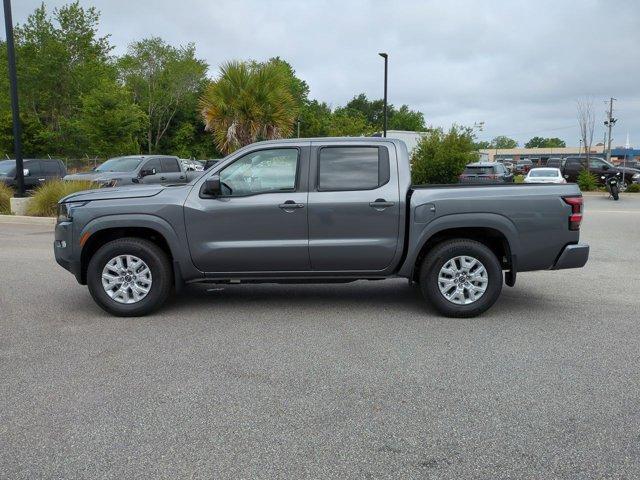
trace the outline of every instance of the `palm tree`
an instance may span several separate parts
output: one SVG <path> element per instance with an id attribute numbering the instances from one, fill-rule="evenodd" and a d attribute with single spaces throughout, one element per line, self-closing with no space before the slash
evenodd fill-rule
<path id="1" fill-rule="evenodd" d="M 228 154 L 241 147 L 259 140 L 283 138 L 291 135 L 298 112 L 298 106 L 290 89 L 290 81 L 281 67 L 271 62 L 261 64 L 233 61 L 222 64 L 219 78 L 208 86 L 200 99 L 200 108 L 206 130 L 213 133 L 215 143 L 220 151 Z"/>

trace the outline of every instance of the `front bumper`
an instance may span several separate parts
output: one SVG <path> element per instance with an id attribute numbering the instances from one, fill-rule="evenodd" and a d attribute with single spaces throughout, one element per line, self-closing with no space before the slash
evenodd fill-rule
<path id="1" fill-rule="evenodd" d="M 577 244 L 573 245 L 566 245 L 552 268 L 554 270 L 576 268 L 580 268 L 584 266 L 588 260 L 589 254 L 589 246 L 584 244 Z"/>
<path id="2" fill-rule="evenodd" d="M 70 222 L 60 222 L 55 226 L 54 243 L 54 255 L 57 263 L 64 268 L 74 274 L 79 283 L 81 278 L 80 266 L 80 262 L 75 259 L 73 241 L 73 224 Z"/>

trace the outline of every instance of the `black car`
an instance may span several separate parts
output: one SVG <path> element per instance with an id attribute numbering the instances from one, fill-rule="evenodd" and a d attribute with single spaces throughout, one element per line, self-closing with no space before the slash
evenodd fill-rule
<path id="1" fill-rule="evenodd" d="M 520 174 L 527 174 L 531 169 L 534 166 L 532 161 L 528 159 L 520 159 L 522 160 L 518 160 L 516 164 L 514 169 L 515 173 Z"/>
<path id="2" fill-rule="evenodd" d="M 561 169 L 564 164 L 564 160 L 561 158 L 549 158 L 546 163 L 546 167 L 553 168 L 557 168 Z"/>
<path id="3" fill-rule="evenodd" d="M 508 171 L 504 165 L 498 162 L 478 162 L 467 165 L 464 171 L 459 178 L 459 183 L 512 183 L 514 180 L 514 175 Z"/>
<path id="4" fill-rule="evenodd" d="M 602 176 L 606 177 L 615 173 L 621 173 L 621 179 L 620 190 L 623 191 L 632 183 L 638 183 L 640 180 L 640 170 L 627 167 L 617 167 L 607 161 L 603 158 L 597 157 L 589 157 L 589 171 L 595 175 L 599 183 L 602 183 Z M 581 171 L 586 168 L 586 157 L 576 157 L 566 157 L 562 170 L 563 176 L 570 182 L 576 182 Z"/>
<path id="5" fill-rule="evenodd" d="M 25 190 L 31 190 L 37 187 L 48 180 L 62 179 L 67 173 L 64 163 L 58 159 L 23 159 L 24 182 Z M 16 186 L 16 160 L 0 160 L 0 181 L 6 185 L 12 187 Z"/>

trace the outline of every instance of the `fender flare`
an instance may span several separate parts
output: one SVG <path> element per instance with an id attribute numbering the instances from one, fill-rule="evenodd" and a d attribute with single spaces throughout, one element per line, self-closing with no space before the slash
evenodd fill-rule
<path id="1" fill-rule="evenodd" d="M 504 236 L 507 242 L 513 273 L 517 271 L 517 258 L 520 251 L 520 243 L 518 231 L 514 223 L 506 217 L 498 214 L 490 213 L 464 213 L 447 215 L 437 218 L 426 224 L 415 240 L 410 239 L 407 256 L 399 272 L 399 276 L 413 278 L 416 259 L 427 242 L 435 235 L 448 229 L 481 228 L 496 230 Z M 410 228 L 417 228 L 420 224 L 413 222 Z"/>

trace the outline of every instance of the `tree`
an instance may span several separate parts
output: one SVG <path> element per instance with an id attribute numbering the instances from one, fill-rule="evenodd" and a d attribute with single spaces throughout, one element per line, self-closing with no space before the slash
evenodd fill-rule
<path id="1" fill-rule="evenodd" d="M 476 150 L 487 149 L 491 148 L 491 142 L 487 141 L 477 141 L 474 143 L 474 147 Z"/>
<path id="2" fill-rule="evenodd" d="M 425 134 L 418 144 L 412 155 L 412 183 L 417 184 L 433 183 L 438 184 L 455 183 L 467 164 L 477 160 L 478 155 L 474 145 L 473 131 L 471 128 L 453 125 L 448 132 L 444 132 L 442 128 L 431 129 Z"/>
<path id="3" fill-rule="evenodd" d="M 330 118 L 330 124 L 328 130 L 328 136 L 334 136 L 338 137 L 345 136 L 367 136 L 373 134 L 375 130 L 373 126 L 371 126 L 362 112 L 345 107 L 337 109 Z"/>
<path id="4" fill-rule="evenodd" d="M 498 149 L 510 149 L 518 147 L 518 142 L 506 136 L 496 136 L 491 142 L 491 148 Z"/>
<path id="5" fill-rule="evenodd" d="M 276 63 L 256 64 L 245 62 L 232 61 L 221 65 L 219 78 L 207 87 L 200 100 L 201 113 L 207 130 L 213 133 L 215 143 L 221 152 L 230 153 L 243 146 L 262 139 L 273 139 L 291 136 L 294 120 L 298 117 L 299 107 L 291 92 L 290 80 Z"/>
<path id="6" fill-rule="evenodd" d="M 137 105 L 133 103 L 132 94 L 123 86 L 105 80 L 91 92 L 82 98 L 82 107 L 78 122 L 79 127 L 87 141 L 86 153 L 100 157 L 105 157 L 139 153 L 140 148 L 139 141 L 140 133 L 144 131 L 148 119 L 144 111 Z"/>
<path id="7" fill-rule="evenodd" d="M 566 143 L 558 137 L 546 138 L 537 136 L 532 138 L 525 144 L 525 148 L 562 148 L 566 147 Z"/>
<path id="8" fill-rule="evenodd" d="M 397 110 L 392 104 L 388 104 L 387 108 L 388 128 L 390 129 L 416 131 L 426 131 L 424 116 L 421 112 L 411 110 L 407 105 L 403 105 Z M 382 130 L 384 125 L 384 99 L 373 100 L 369 100 L 365 94 L 361 93 L 348 102 L 345 107 L 349 109 L 361 112 L 364 116 L 369 124 L 373 126 L 375 130 Z"/>
<path id="9" fill-rule="evenodd" d="M 300 111 L 299 116 L 301 122 L 300 129 L 300 136 L 304 138 L 329 136 L 329 130 L 331 126 L 332 118 L 332 109 L 324 102 L 320 102 L 316 100 L 312 100 L 306 102 L 302 107 Z"/>
<path id="10" fill-rule="evenodd" d="M 392 130 L 419 131 L 425 131 L 425 121 L 423 113 L 421 112 L 410 110 L 407 105 L 402 105 L 398 110 L 394 110 L 388 120 L 388 128 Z"/>
<path id="11" fill-rule="evenodd" d="M 191 44 L 177 48 L 167 44 L 160 38 L 154 37 L 131 43 L 127 55 L 120 59 L 119 64 L 121 77 L 134 94 L 134 100 L 147 114 L 146 138 L 145 143 L 146 150 L 150 153 L 159 151 L 161 142 L 167 133 L 177 113 L 191 98 L 195 101 L 204 83 L 208 64 L 195 58 L 195 46 Z"/>
<path id="12" fill-rule="evenodd" d="M 593 104 L 591 100 L 578 100 L 577 105 L 577 117 L 580 133 L 586 153 L 586 164 L 587 172 L 590 168 L 589 163 L 590 152 L 593 141 L 595 118 L 593 111 Z"/>

